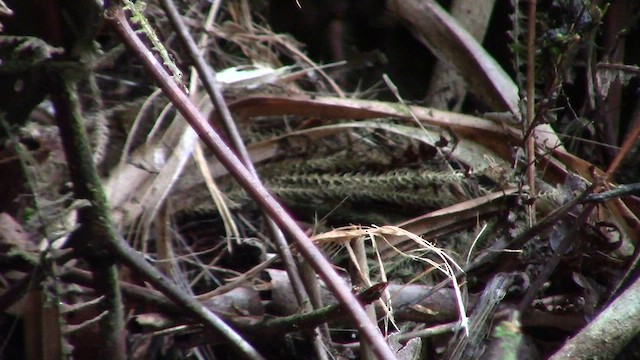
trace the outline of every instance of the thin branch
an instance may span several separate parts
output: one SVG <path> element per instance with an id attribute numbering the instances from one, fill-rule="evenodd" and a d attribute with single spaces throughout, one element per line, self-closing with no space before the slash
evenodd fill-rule
<path id="1" fill-rule="evenodd" d="M 126 359 L 126 353 L 124 323 L 124 313 L 118 278 L 117 266 L 111 253 L 106 245 L 117 240 L 118 236 L 109 213 L 109 207 L 101 184 L 93 157 L 80 107 L 75 80 L 76 76 L 66 71 L 61 74 L 52 76 L 49 80 L 49 90 L 56 112 L 56 120 L 67 161 L 75 198 L 88 200 L 92 205 L 78 210 L 78 222 L 81 226 L 71 234 L 68 245 L 78 251 L 78 255 L 87 260 L 95 273 L 96 289 L 100 295 L 104 295 L 103 308 L 107 313 L 100 321 L 100 333 L 103 340 L 103 346 L 98 358 L 109 359 Z"/>
<path id="2" fill-rule="evenodd" d="M 253 319 L 245 317 L 237 317 L 234 321 L 234 325 L 248 336 L 258 337 L 262 340 L 284 335 L 284 334 L 302 331 L 315 328 L 324 323 L 346 319 L 348 316 L 344 304 L 334 304 L 313 311 L 309 313 L 292 315 L 264 321 L 257 322 Z M 357 301 L 365 305 L 373 302 L 379 299 L 388 283 L 379 283 L 359 293 L 356 297 Z M 204 344 L 211 344 L 213 338 L 209 332 L 195 334 L 179 346 L 192 347 Z"/>
<path id="3" fill-rule="evenodd" d="M 266 321 L 249 327 L 254 333 L 283 334 L 302 330 L 315 328 L 321 324 L 337 320 L 344 316 L 345 308 L 343 304 L 334 304 L 314 311 L 310 313 L 293 315 Z M 380 298 L 388 283 L 378 283 L 360 292 L 356 297 L 357 301 L 363 305 L 370 304 Z"/>
<path id="4" fill-rule="evenodd" d="M 629 65 L 610 63 L 599 63 L 595 66 L 599 69 L 606 69 L 615 71 L 619 71 L 634 75 L 640 75 L 640 67 L 633 65 Z"/>
<path id="5" fill-rule="evenodd" d="M 117 277 L 116 261 L 120 260 L 145 276 L 148 281 L 160 289 L 171 299 L 184 307 L 191 314 L 200 319 L 210 327 L 226 336 L 231 344 L 249 359 L 263 359 L 254 349 L 217 316 L 182 291 L 155 268 L 146 262 L 140 254 L 130 247 L 115 229 L 106 197 L 95 166 L 79 109 L 78 99 L 71 84 L 66 84 L 65 79 L 54 78 L 51 82 L 52 99 L 55 106 L 61 136 L 74 186 L 74 194 L 76 198 L 89 200 L 92 206 L 83 208 L 78 211 L 79 222 L 83 225 L 70 237 L 70 245 L 93 266 L 96 279 L 96 287 L 105 297 L 108 313 L 102 322 L 103 336 L 105 336 L 104 357 L 112 359 L 125 359 L 124 317 Z"/>
<path id="6" fill-rule="evenodd" d="M 555 210 L 539 222 L 510 241 L 497 244 L 487 251 L 479 256 L 471 263 L 466 266 L 461 274 L 467 274 L 485 264 L 496 259 L 505 254 L 508 254 L 505 249 L 520 249 L 531 239 L 548 229 L 567 216 L 572 209 L 584 201 L 600 184 L 599 182 L 593 184 L 575 198 Z M 447 278 L 436 285 L 428 292 L 424 296 L 420 297 L 405 306 L 411 306 L 416 304 L 435 293 L 449 284 L 451 279 Z"/>
<path id="7" fill-rule="evenodd" d="M 536 134 L 535 129 L 535 56 L 536 49 L 535 44 L 536 0 L 529 0 L 528 23 L 527 58 L 527 89 L 526 114 L 527 120 L 524 125 L 529 133 L 525 139 L 527 158 L 527 181 L 531 198 L 536 199 L 535 174 L 535 138 Z M 534 200 L 529 207 L 529 225 L 532 226 L 535 222 L 536 208 Z"/>
<path id="8" fill-rule="evenodd" d="M 635 183 L 631 184 L 625 184 L 617 186 L 611 190 L 589 195 L 586 199 L 586 201 L 593 202 L 597 202 L 601 203 L 613 199 L 620 198 L 628 196 L 636 195 L 640 195 L 640 183 Z"/>
<path id="9" fill-rule="evenodd" d="M 361 333 L 371 343 L 375 353 L 381 359 L 396 359 L 376 325 L 371 322 L 363 308 L 356 300 L 348 287 L 334 270 L 329 262 L 310 240 L 289 214 L 248 170 L 225 144 L 222 139 L 190 101 L 186 95 L 148 50 L 129 25 L 122 8 L 115 6 L 107 10 L 106 21 L 113 27 L 120 38 L 143 63 L 150 75 L 154 77 L 166 95 L 208 147 L 229 171 L 243 188 L 277 223 L 280 227 L 286 230 L 295 242 L 300 252 L 313 267 L 350 314 Z"/>
<path id="10" fill-rule="evenodd" d="M 352 259 L 354 268 L 350 271 L 353 285 L 364 287 L 368 286 L 371 282 L 370 275 L 370 270 L 367 261 L 365 241 L 364 237 L 352 240 L 351 245 L 353 249 L 354 258 Z M 361 341 L 361 352 L 360 356 L 362 360 L 373 360 L 375 358 L 370 349 L 369 343 L 365 341 Z M 374 306 L 368 305 L 365 310 L 372 321 L 376 321 L 377 319 Z"/>
<path id="11" fill-rule="evenodd" d="M 555 248 L 555 252 L 548 258 L 544 268 L 528 288 L 523 298 L 520 302 L 518 307 L 520 312 L 524 312 L 531 304 L 544 284 L 556 269 L 562 258 L 572 245 L 576 243 L 577 238 L 582 232 L 583 224 L 587 223 L 588 218 L 596 205 L 595 202 L 587 205 L 585 209 L 583 209 L 575 222 L 575 229 L 563 237 L 559 245 Z"/>
<path id="12" fill-rule="evenodd" d="M 168 18 L 182 43 L 185 47 L 196 68 L 205 89 L 215 106 L 215 110 L 222 121 L 231 143 L 232 147 L 244 165 L 255 178 L 259 179 L 248 152 L 226 103 L 216 77 L 215 70 L 207 64 L 185 25 L 172 0 L 159 0 Z M 291 281 L 299 305 L 303 306 L 309 302 L 291 252 L 283 234 L 274 222 L 267 216 L 267 223 L 280 256 L 284 264 Z"/>

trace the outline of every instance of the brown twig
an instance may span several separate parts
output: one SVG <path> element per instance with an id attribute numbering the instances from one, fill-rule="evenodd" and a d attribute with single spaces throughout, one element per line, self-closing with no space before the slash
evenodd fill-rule
<path id="1" fill-rule="evenodd" d="M 611 178 L 618 168 L 624 158 L 632 149 L 633 145 L 640 135 L 640 121 L 637 120 L 640 113 L 636 112 L 636 118 L 631 123 L 635 124 L 634 128 L 629 133 L 625 139 L 621 148 L 609 166 L 606 173 L 606 180 Z M 631 263 L 627 271 L 621 279 L 612 294 L 617 294 L 622 288 L 640 269 L 640 247 L 636 246 Z M 613 203 L 620 211 L 625 213 L 625 218 L 633 227 L 636 233 L 640 227 L 637 217 L 633 214 L 629 212 L 617 203 Z"/>
<path id="2" fill-rule="evenodd" d="M 346 314 L 346 307 L 342 304 L 336 304 L 327 306 L 321 309 L 316 310 L 310 313 L 293 315 L 263 322 L 252 326 L 252 330 L 256 333 L 282 334 L 305 329 L 312 329 L 324 323 L 337 320 Z M 380 298 L 388 283 L 378 283 L 362 291 L 355 297 L 359 304 L 365 305 L 371 303 Z"/>
<path id="3" fill-rule="evenodd" d="M 526 113 L 527 120 L 524 126 L 528 134 L 525 139 L 527 158 L 527 182 L 529 186 L 529 192 L 532 199 L 536 199 L 535 172 L 535 158 L 536 154 L 535 149 L 535 67 L 535 54 L 536 50 L 535 43 L 536 3 L 536 0 L 529 0 L 528 23 L 527 58 L 527 90 Z M 529 207 L 529 225 L 532 226 L 535 222 L 536 208 L 534 200 Z"/>
<path id="4" fill-rule="evenodd" d="M 365 238 L 363 237 L 351 241 L 351 246 L 353 250 L 354 258 L 351 260 L 355 262 L 352 266 L 356 268 L 351 271 L 352 284 L 362 287 L 366 286 L 371 282 L 370 271 L 367 261 Z M 361 341 L 361 352 L 360 356 L 362 360 L 371 360 L 375 359 L 370 349 L 369 344 L 365 341 Z M 369 305 L 364 308 L 372 322 L 377 320 L 374 306 Z"/>
<path id="5" fill-rule="evenodd" d="M 223 96 L 214 69 L 207 64 L 180 16 L 172 0 L 159 0 L 168 18 L 182 43 L 185 47 L 196 68 L 205 89 L 215 107 L 217 114 L 222 121 L 233 148 L 244 165 L 255 178 L 259 179 L 247 150 Z M 297 299 L 300 306 L 308 303 L 308 298 L 305 291 L 293 257 L 283 234 L 274 222 L 267 215 L 267 223 L 279 254 L 284 264 L 291 281 Z"/>
<path id="6" fill-rule="evenodd" d="M 263 340 L 270 337 L 279 336 L 289 333 L 302 331 L 315 328 L 324 323 L 346 319 L 348 315 L 344 304 L 333 304 L 308 313 L 292 315 L 259 322 L 249 318 L 238 318 L 234 321 L 234 325 L 240 330 L 248 336 L 260 337 Z M 386 287 L 388 283 L 378 283 L 363 291 L 356 295 L 357 301 L 364 305 L 369 304 L 378 299 Z M 208 332 L 196 334 L 179 346 L 191 347 L 207 343 L 210 344 L 212 338 Z"/>
<path id="7" fill-rule="evenodd" d="M 519 304 L 519 311 L 523 312 L 529 307 L 544 284 L 548 279 L 559 264 L 562 258 L 581 233 L 579 229 L 583 228 L 581 225 L 587 222 L 589 216 L 595 207 L 595 203 L 587 205 L 582 211 L 575 222 L 575 230 L 564 236 L 560 243 L 556 248 L 555 251 L 548 260 L 545 266 L 536 279 L 532 282 L 523 298 Z"/>
<path id="8" fill-rule="evenodd" d="M 521 248 L 530 240 L 551 227 L 566 216 L 573 208 L 581 203 L 596 189 L 599 184 L 593 184 L 578 196 L 554 211 L 532 227 L 515 238 L 508 242 L 496 244 L 488 251 L 480 255 L 471 263 L 464 268 L 464 272 L 460 276 L 468 273 L 491 261 L 495 260 L 499 257 L 505 254 L 504 250 L 509 249 L 517 249 Z M 406 306 L 410 306 L 415 304 L 430 296 L 450 283 L 451 279 L 445 279 L 433 287 L 428 293 Z"/>
<path id="9" fill-rule="evenodd" d="M 106 20 L 113 27 L 120 38 L 143 63 L 149 74 L 155 78 L 165 94 L 188 122 L 203 141 L 229 171 L 243 188 L 272 218 L 282 228 L 286 230 L 295 242 L 300 252 L 313 267 L 350 314 L 354 322 L 365 338 L 371 343 L 375 353 L 381 359 L 395 359 L 394 355 L 376 326 L 368 318 L 366 313 L 362 307 L 355 299 L 350 290 L 324 257 L 287 212 L 246 168 L 224 143 L 221 138 L 189 100 L 187 96 L 162 67 L 140 40 L 128 23 L 122 8 L 115 6 L 107 10 Z"/>

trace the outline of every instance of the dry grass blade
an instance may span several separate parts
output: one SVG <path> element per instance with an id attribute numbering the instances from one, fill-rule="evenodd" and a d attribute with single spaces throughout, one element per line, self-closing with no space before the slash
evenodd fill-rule
<path id="1" fill-rule="evenodd" d="M 223 221 L 228 240 L 228 248 L 232 250 L 231 239 L 240 240 L 240 234 L 237 226 L 231 215 L 231 213 L 222 193 L 212 177 L 201 147 L 199 144 L 196 144 L 195 153 L 195 159 L 201 172 L 211 196 L 218 210 Z"/>
<path id="2" fill-rule="evenodd" d="M 347 118 L 356 120 L 380 118 L 396 118 L 413 121 L 413 115 L 426 127 L 428 125 L 452 132 L 460 140 L 467 140 L 486 149 L 477 148 L 469 152 L 479 154 L 486 153 L 488 149 L 499 157 L 510 163 L 514 161 L 514 155 L 509 145 L 523 145 L 522 133 L 519 129 L 478 117 L 457 113 L 416 106 L 403 107 L 389 102 L 334 98 L 330 97 L 317 97 L 313 99 L 295 96 L 284 97 L 266 96 L 245 98 L 230 105 L 231 110 L 245 117 L 291 114 L 292 115 L 321 117 L 327 119 L 340 119 Z M 586 162 L 560 148 L 549 148 L 548 138 L 541 137 L 537 139 L 537 150 L 545 168 L 544 176 L 549 177 L 553 184 L 564 181 L 573 163 L 586 164 L 579 168 L 581 175 L 587 177 L 589 173 Z M 544 157 L 548 151 L 552 151 L 563 164 L 551 158 L 547 161 Z"/>
<path id="3" fill-rule="evenodd" d="M 311 239 L 320 245 L 343 244 L 348 244 L 351 240 L 366 237 L 373 239 L 379 239 L 393 249 L 400 255 L 416 261 L 427 263 L 445 275 L 452 281 L 458 305 L 460 320 L 460 326 L 463 327 L 468 335 L 468 322 L 456 275 L 463 270 L 446 252 L 418 236 L 404 229 L 393 226 L 370 227 L 354 226 L 349 226 L 335 229 L 324 233 L 315 235 Z M 434 254 L 441 259 L 440 264 L 424 256 L 413 255 L 402 251 L 393 246 L 387 239 L 388 236 L 399 237 L 406 237 L 412 240 L 417 246 L 418 250 L 425 250 Z"/>
<path id="4" fill-rule="evenodd" d="M 408 22 L 417 39 L 424 43 L 442 61 L 452 64 L 461 75 L 470 85 L 472 91 L 497 111 L 508 111 L 514 114 L 519 114 L 519 102 L 518 89 L 516 85 L 497 62 L 479 45 L 477 41 L 434 1 L 406 1 L 392 1 L 390 7 L 400 17 Z"/>
<path id="5" fill-rule="evenodd" d="M 509 201 L 517 192 L 517 189 L 507 189 L 507 190 L 493 193 L 446 207 L 406 221 L 395 225 L 411 233 L 422 236 L 426 240 L 431 240 L 464 228 L 472 227 L 482 220 L 495 216 L 500 212 L 504 211 Z M 379 244 L 380 251 L 384 259 L 388 259 L 396 251 L 390 247 L 404 249 L 411 245 L 410 237 L 404 236 L 387 236 L 387 242 Z"/>
<path id="6" fill-rule="evenodd" d="M 473 155 L 484 153 L 489 149 L 499 158 L 508 163 L 512 163 L 516 160 L 509 144 L 523 145 L 522 132 L 517 128 L 497 124 L 489 120 L 472 116 L 409 105 L 410 110 L 396 104 L 383 102 L 325 97 L 308 98 L 291 96 L 287 98 L 279 97 L 249 97 L 232 104 L 231 108 L 246 117 L 282 114 L 292 114 L 302 116 L 318 116 L 328 119 L 349 118 L 353 119 L 398 118 L 412 121 L 414 115 L 424 124 L 451 131 L 461 144 L 472 144 L 465 153 Z M 555 133 L 546 133 L 550 136 L 536 136 L 536 154 L 542 178 L 554 186 L 563 183 L 570 175 L 575 173 L 591 182 L 604 173 L 588 162 L 568 152 L 562 147 L 550 147 L 549 139 L 554 137 Z M 622 214 L 629 213 L 627 206 L 619 198 L 600 207 L 603 212 L 601 216 L 608 221 L 613 221 L 622 231 L 624 240 L 635 244 L 638 237 L 633 217 L 627 218 Z M 396 125 L 382 124 L 374 126 L 391 129 Z M 538 128 L 536 134 L 544 134 L 546 130 Z M 414 136 L 420 136 L 418 132 L 414 132 Z M 337 127 L 349 125 L 334 125 Z M 306 131 L 311 134 L 313 130 Z"/>
<path id="7" fill-rule="evenodd" d="M 463 78 L 453 69 L 451 69 L 447 62 L 439 61 L 435 66 L 429 85 L 427 92 L 427 106 L 445 110 L 459 111 L 466 96 L 466 84 Z M 493 9 L 495 4 L 495 0 L 487 0 L 470 2 L 462 0 L 453 0 L 451 7 L 450 12 L 460 25 L 465 28 L 476 41 L 481 42 L 485 35 Z M 451 102 L 455 105 L 450 106 Z"/>
<path id="8" fill-rule="evenodd" d="M 471 91 L 479 97 L 495 111 L 506 111 L 520 118 L 520 99 L 517 86 L 514 82 L 492 56 L 490 56 L 474 37 L 467 32 L 461 25 L 434 1 L 417 2 L 419 1 L 393 1 L 391 7 L 408 25 L 418 40 L 425 44 L 441 61 L 451 64 L 469 86 Z M 536 140 L 546 148 L 562 148 L 562 143 L 553 129 L 549 124 L 541 124 L 536 126 L 536 130 L 541 132 Z"/>

